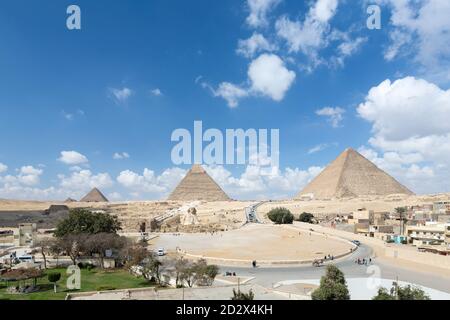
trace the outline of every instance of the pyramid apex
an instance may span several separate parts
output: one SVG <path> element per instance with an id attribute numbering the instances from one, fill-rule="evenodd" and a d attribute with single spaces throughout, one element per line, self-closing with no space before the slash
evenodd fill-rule
<path id="1" fill-rule="evenodd" d="M 206 172 L 202 165 L 198 164 L 194 164 L 191 169 L 191 172 L 196 173 L 202 173 Z"/>
<path id="2" fill-rule="evenodd" d="M 302 198 L 302 195 L 309 194 L 313 194 L 315 199 L 324 199 L 343 198 L 375 195 L 380 196 L 392 194 L 413 194 L 409 189 L 402 185 L 388 174 L 379 168 L 369 160 L 352 148 L 348 148 L 330 164 L 312 181 L 299 194 L 298 198 Z"/>
<path id="3" fill-rule="evenodd" d="M 173 192 L 169 196 L 168 200 L 177 201 L 229 201 L 230 199 L 215 181 L 211 178 L 201 164 L 194 164 Z"/>
<path id="4" fill-rule="evenodd" d="M 109 202 L 109 201 L 98 188 L 94 187 L 85 197 L 80 200 L 80 202 Z"/>

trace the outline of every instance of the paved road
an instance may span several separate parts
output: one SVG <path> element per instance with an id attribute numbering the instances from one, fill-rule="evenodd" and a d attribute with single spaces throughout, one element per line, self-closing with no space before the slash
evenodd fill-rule
<path id="1" fill-rule="evenodd" d="M 257 212 L 257 208 L 266 202 L 263 201 L 245 208 L 245 212 L 247 221 L 247 223 L 260 223 L 261 221 L 258 216 Z"/>
<path id="2" fill-rule="evenodd" d="M 281 281 L 305 279 L 318 279 L 325 274 L 325 267 L 318 268 L 313 266 L 295 267 L 258 268 L 254 269 L 249 266 L 249 268 L 221 267 L 222 272 L 228 271 L 235 272 L 241 276 L 248 276 L 255 277 L 254 282 L 266 287 L 273 287 L 273 285 Z M 450 279 L 429 273 L 413 271 L 390 264 L 382 263 L 374 259 L 372 265 L 380 266 L 380 278 L 403 281 L 412 283 L 450 293 Z M 366 245 L 361 245 L 358 250 L 346 258 L 334 262 L 344 273 L 347 278 L 362 278 L 370 276 L 368 272 L 368 267 L 356 264 L 354 260 L 370 257 L 372 254 L 372 249 Z"/>

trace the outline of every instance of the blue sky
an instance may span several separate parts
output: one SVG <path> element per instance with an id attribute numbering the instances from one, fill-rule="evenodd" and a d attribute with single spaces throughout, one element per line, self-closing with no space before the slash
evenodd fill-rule
<path id="1" fill-rule="evenodd" d="M 367 1 L 320 0 L 306 1 L 275 0 L 179 1 L 19 1 L 0 4 L 0 36 L 3 44 L 0 50 L 0 198 L 55 199 L 80 196 L 94 186 L 99 186 L 113 200 L 163 198 L 183 176 L 188 166 L 176 168 L 170 158 L 172 146 L 171 133 L 178 128 L 192 129 L 194 120 L 202 120 L 205 128 L 280 129 L 280 169 L 272 176 L 260 176 L 257 168 L 250 166 L 208 166 L 209 173 L 233 196 L 240 199 L 292 197 L 325 166 L 347 147 L 353 147 L 418 193 L 450 191 L 450 187 L 444 178 L 450 176 L 447 164 L 450 153 L 450 125 L 441 122 L 450 112 L 450 40 L 449 3 L 440 0 L 406 1 L 381 0 Z M 66 8 L 74 3 L 81 8 L 82 30 L 68 30 Z M 382 19 L 380 30 L 369 30 L 366 25 L 368 5 L 379 4 Z"/>

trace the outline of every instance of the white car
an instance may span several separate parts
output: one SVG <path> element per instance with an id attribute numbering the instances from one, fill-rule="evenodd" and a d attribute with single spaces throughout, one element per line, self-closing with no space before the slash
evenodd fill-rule
<path id="1" fill-rule="evenodd" d="M 159 248 L 156 253 L 157 253 L 158 256 L 165 256 L 165 250 L 163 248 Z"/>

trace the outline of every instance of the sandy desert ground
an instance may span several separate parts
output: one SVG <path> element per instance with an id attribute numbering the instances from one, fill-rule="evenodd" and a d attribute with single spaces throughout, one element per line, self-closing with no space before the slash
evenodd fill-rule
<path id="1" fill-rule="evenodd" d="M 286 207 L 293 213 L 297 215 L 303 212 L 310 212 L 321 218 L 330 215 L 351 212 L 361 208 L 377 211 L 393 211 L 396 207 L 426 204 L 431 204 L 436 201 L 450 201 L 450 194 L 409 196 L 401 195 L 393 195 L 385 197 L 364 197 L 349 199 L 300 201 L 288 200 L 273 201 L 267 202 L 258 208 L 259 217 L 264 219 L 266 213 L 277 207 Z M 107 203 L 89 203 L 75 202 L 71 203 L 5 200 L 0 200 L 0 223 L 2 213 L 14 211 L 43 211 L 53 204 L 64 204 L 72 208 L 90 208 L 117 215 L 122 222 L 125 231 L 133 232 L 137 231 L 141 222 L 149 222 L 154 218 L 170 211 L 180 209 L 188 203 L 169 201 L 146 201 Z M 258 202 L 254 201 L 234 201 L 208 202 L 202 201 L 194 204 L 199 222 L 197 226 L 181 226 L 177 219 L 178 211 L 173 219 L 169 219 L 163 224 L 162 231 L 171 232 L 175 231 L 186 232 L 204 232 L 210 230 L 230 230 L 240 227 L 245 220 L 244 208 Z"/>
<path id="2" fill-rule="evenodd" d="M 332 255 L 336 256 L 348 253 L 353 246 L 348 242 L 342 241 L 311 232 L 301 232 L 297 229 L 282 226 L 266 225 L 258 225 L 253 224 L 244 226 L 242 229 L 226 232 L 197 234 L 183 234 L 180 242 L 181 237 L 173 234 L 163 234 L 153 240 L 152 243 L 155 247 L 161 247 L 167 250 L 174 251 L 178 248 L 192 255 L 202 255 L 206 257 L 216 258 L 244 260 L 306 260 L 323 259 L 325 255 Z"/>

